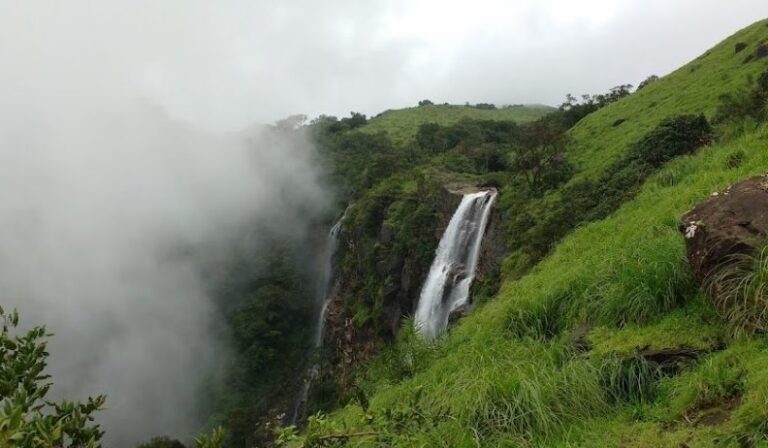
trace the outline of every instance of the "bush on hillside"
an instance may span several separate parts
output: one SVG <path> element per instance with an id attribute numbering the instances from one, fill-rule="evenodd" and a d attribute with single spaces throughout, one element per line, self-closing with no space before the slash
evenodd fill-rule
<path id="1" fill-rule="evenodd" d="M 678 156 L 692 153 L 701 146 L 711 143 L 713 136 L 712 128 L 704 115 L 684 115 L 667 119 L 663 121 L 652 131 L 635 144 L 629 154 L 630 158 L 655 168 Z"/>
<path id="2" fill-rule="evenodd" d="M 659 77 L 656 75 L 650 75 L 638 85 L 637 90 L 638 91 L 639 91 L 651 84 L 659 80 Z"/>
<path id="3" fill-rule="evenodd" d="M 582 119 L 586 116 L 594 112 L 631 94 L 633 85 L 629 84 L 624 84 L 612 88 L 606 94 L 597 94 L 593 95 L 585 94 L 581 95 L 581 100 L 570 94 L 566 94 L 566 100 L 559 106 L 557 111 L 546 117 L 549 120 L 557 122 L 566 128 L 571 128 Z"/>
<path id="4" fill-rule="evenodd" d="M 728 155 L 726 159 L 725 164 L 726 168 L 732 169 L 740 167 L 745 162 L 746 158 L 746 153 L 742 150 L 736 150 Z"/>
<path id="5" fill-rule="evenodd" d="M 747 119 L 751 119 L 758 122 L 763 122 L 768 120 L 768 70 L 760 75 L 751 90 L 741 90 L 731 94 L 724 95 L 720 97 L 720 104 L 718 107 L 713 120 L 717 124 L 743 121 Z"/>
<path id="6" fill-rule="evenodd" d="M 631 147 L 626 156 L 614 162 L 598 179 L 573 182 L 563 188 L 560 195 L 542 202 L 504 192 L 505 200 L 514 201 L 506 205 L 516 212 L 507 219 L 507 232 L 511 249 L 523 251 L 533 264 L 546 255 L 553 246 L 572 229 L 581 224 L 603 219 L 635 195 L 646 178 L 668 161 L 679 156 L 691 153 L 712 140 L 712 129 L 703 115 L 684 115 L 666 119 Z"/>
<path id="7" fill-rule="evenodd" d="M 340 122 L 345 125 L 350 129 L 355 129 L 364 125 L 367 124 L 367 120 L 366 115 L 356 112 L 351 112 L 349 117 L 340 119 Z"/>

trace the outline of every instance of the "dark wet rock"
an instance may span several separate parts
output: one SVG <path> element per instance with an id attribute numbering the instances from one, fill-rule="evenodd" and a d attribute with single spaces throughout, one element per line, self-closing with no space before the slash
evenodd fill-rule
<path id="1" fill-rule="evenodd" d="M 701 356 L 712 350 L 708 349 L 693 348 L 685 346 L 653 349 L 647 346 L 642 348 L 638 347 L 633 355 L 625 359 L 627 362 L 640 359 L 653 366 L 658 373 L 667 376 L 673 376 L 679 373 L 694 362 Z"/>
<path id="2" fill-rule="evenodd" d="M 381 227 L 379 234 L 379 240 L 381 243 L 386 245 L 391 244 L 394 239 L 394 231 L 386 224 Z"/>
<path id="3" fill-rule="evenodd" d="M 454 325 L 460 320 L 466 317 L 471 311 L 471 304 L 465 303 L 449 313 L 448 324 L 449 327 Z"/>
<path id="4" fill-rule="evenodd" d="M 588 333 L 592 330 L 593 326 L 589 323 L 585 323 L 578 326 L 570 333 L 569 338 L 569 346 L 574 350 L 578 352 L 586 352 L 591 350 L 591 345 L 587 338 Z"/>
<path id="5" fill-rule="evenodd" d="M 704 282 L 720 268 L 726 264 L 737 254 L 753 254 L 758 246 L 763 244 L 768 234 L 768 176 L 757 176 L 736 184 L 721 192 L 713 193 L 710 199 L 698 205 L 683 216 L 678 227 L 686 239 L 687 256 L 697 280 Z M 717 296 L 717 290 L 709 292 Z"/>

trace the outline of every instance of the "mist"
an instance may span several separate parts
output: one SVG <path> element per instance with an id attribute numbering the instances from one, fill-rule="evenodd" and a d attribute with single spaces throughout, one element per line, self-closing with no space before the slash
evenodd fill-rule
<path id="1" fill-rule="evenodd" d="M 255 125 L 239 131 L 224 131 L 205 122 L 189 123 L 170 115 L 161 101 L 142 88 L 146 73 L 141 62 L 154 54 L 142 39 L 128 45 L 132 33 L 108 32 L 109 24 L 99 17 L 111 9 L 87 2 L 2 2 L 0 6 L 0 55 L 4 59 L 0 80 L 0 303 L 7 309 L 18 308 L 24 326 L 45 325 L 54 335 L 49 346 L 54 397 L 75 400 L 102 393 L 107 394 L 107 409 L 97 416 L 106 432 L 106 446 L 129 447 L 158 434 L 187 438 L 200 428 L 205 407 L 203 390 L 226 359 L 227 347 L 220 337 L 221 322 L 201 273 L 217 247 L 234 242 L 249 229 L 258 228 L 262 233 L 248 242 L 258 251 L 261 237 L 300 237 L 308 220 L 323 210 L 329 198 L 322 186 L 312 146 L 293 133 Z M 156 35 L 160 46 L 173 44 Z M 197 64 L 215 63 L 200 58 Z"/>
<path id="2" fill-rule="evenodd" d="M 26 323 L 45 324 L 53 332 L 51 370 L 56 382 L 55 394 L 68 399 L 83 399 L 87 394 L 108 393 L 107 409 L 101 416 L 111 446 L 126 446 L 154 434 L 189 435 L 200 422 L 201 390 L 227 350 L 217 339 L 218 318 L 199 272 L 219 241 L 234 241 L 243 229 L 254 226 L 271 235 L 299 236 L 308 218 L 321 210 L 326 198 L 313 171 L 311 147 L 261 131 L 247 139 L 239 135 L 217 136 L 196 132 L 143 105 L 132 104 L 124 108 L 95 111 L 73 110 L 46 120 L 44 133 L 24 124 L 32 118 L 2 110 L 0 140 L 0 289 L 5 307 L 17 307 Z"/>

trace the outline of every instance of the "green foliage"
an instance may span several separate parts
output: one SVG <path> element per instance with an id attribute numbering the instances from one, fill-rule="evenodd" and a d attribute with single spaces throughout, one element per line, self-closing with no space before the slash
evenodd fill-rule
<path id="1" fill-rule="evenodd" d="M 644 88 L 657 81 L 660 79 L 657 75 L 650 75 L 639 84 L 637 88 L 637 92 Z"/>
<path id="2" fill-rule="evenodd" d="M 295 372 L 301 368 L 310 342 L 310 333 L 313 325 L 314 291 L 300 254 L 300 248 L 281 243 L 274 245 L 263 252 L 255 253 L 246 248 L 222 267 L 214 282 L 214 297 L 227 325 L 232 351 L 229 363 L 223 367 L 222 377 L 212 391 L 213 423 L 226 426 L 226 447 L 244 447 L 262 443 L 272 436 L 264 430 L 263 424 L 275 409 L 286 409 L 291 406 L 293 385 L 296 380 Z"/>
<path id="3" fill-rule="evenodd" d="M 375 359 L 365 373 L 371 378 L 378 382 L 390 382 L 395 383 L 412 376 L 426 367 L 439 354 L 437 345 L 428 343 L 421 339 L 416 332 L 413 319 L 409 318 L 403 320 L 397 342 L 386 347 Z"/>
<path id="4" fill-rule="evenodd" d="M 209 433 L 198 436 L 195 440 L 195 444 L 196 448 L 223 448 L 224 446 L 225 434 L 223 429 L 219 427 L 214 429 Z"/>
<path id="5" fill-rule="evenodd" d="M 177 440 L 164 436 L 162 436 L 153 438 L 147 442 L 141 444 L 136 448 L 186 448 L 184 444 Z"/>
<path id="6" fill-rule="evenodd" d="M 631 148 L 629 155 L 630 160 L 639 162 L 657 168 L 676 157 L 692 153 L 702 146 L 711 143 L 713 138 L 713 132 L 706 118 L 701 114 L 699 115 L 685 115 L 669 118 L 663 121 L 652 131 Z"/>
<path id="7" fill-rule="evenodd" d="M 754 126 L 732 140 L 701 146 L 711 136 L 698 114 L 713 115 L 720 95 L 751 84 L 749 76 L 765 68 L 756 63 L 744 65 L 733 53 L 733 42 L 762 42 L 768 35 L 764 22 L 742 31 L 686 67 L 592 113 L 574 126 L 567 154 L 575 173 L 567 184 L 532 201 L 519 178 L 505 183 L 498 205 L 515 226 L 507 229 L 512 242 L 533 241 L 538 252 L 519 242 L 514 260 L 506 264 L 499 297 L 476 310 L 440 342 L 439 356 L 426 356 L 414 373 L 402 369 L 400 382 L 392 382 L 397 368 L 380 374 L 384 379 L 366 396 L 367 406 L 353 404 L 329 416 L 322 416 L 323 426 L 311 426 L 294 443 L 334 439 L 337 446 L 616 446 L 630 447 L 711 446 L 716 438 L 726 446 L 759 446 L 768 442 L 768 358 L 764 338 L 749 335 L 735 342 L 683 264 L 684 242 L 677 229 L 677 220 L 692 205 L 737 180 L 766 171 L 768 127 Z M 678 348 L 693 345 L 702 351 L 699 363 L 686 364 L 672 376 L 633 354 L 655 344 L 660 348 Z M 567 342 L 572 330 L 586 322 L 595 325 L 592 352 L 573 352 Z M 738 167 L 729 166 L 728 156 L 736 150 L 745 153 Z M 521 277 L 519 266 L 528 260 L 541 261 Z M 687 115 L 675 123 L 665 119 Z M 627 119 L 621 126 L 612 126 L 619 119 Z"/>
<path id="8" fill-rule="evenodd" d="M 630 95 L 632 90 L 632 85 L 626 84 L 613 87 L 608 93 L 592 95 L 587 94 L 581 95 L 581 100 L 567 93 L 565 102 L 559 106 L 557 112 L 550 114 L 547 118 L 552 121 L 556 122 L 566 128 L 570 128 L 588 115 L 610 104 Z"/>
<path id="9" fill-rule="evenodd" d="M 765 122 L 768 118 L 768 71 L 761 73 L 756 82 L 749 90 L 744 89 L 721 96 L 721 102 L 716 112 L 714 120 L 717 123 L 739 122 L 747 119 L 751 119 L 758 122 Z"/>
<path id="10" fill-rule="evenodd" d="M 746 155 L 744 151 L 740 150 L 737 150 L 730 153 L 726 159 L 725 166 L 730 169 L 733 169 L 741 167 L 745 161 Z"/>
<path id="11" fill-rule="evenodd" d="M 202 434 L 195 438 L 195 448 L 224 448 L 225 444 L 225 435 L 224 431 L 220 426 L 207 433 Z M 185 445 L 178 440 L 163 436 L 159 437 L 156 437 L 147 442 L 140 445 L 136 448 L 185 448 Z"/>
<path id="12" fill-rule="evenodd" d="M 94 422 L 93 414 L 102 408 L 105 402 L 105 397 L 88 398 L 87 402 L 52 402 L 46 398 L 51 386 L 50 377 L 44 373 L 47 364 L 46 337 L 50 336 L 43 327 L 35 327 L 23 334 L 15 334 L 19 321 L 18 313 L 5 313 L 0 307 L 0 319 L 2 326 L 0 337 L 0 447 L 91 448 L 102 446 L 99 441 L 104 434 Z"/>
<path id="13" fill-rule="evenodd" d="M 567 184 L 556 194 L 539 200 L 523 195 L 518 191 L 504 191 L 501 201 L 506 207 L 516 211 L 507 222 L 507 232 L 510 237 L 510 248 L 522 250 L 533 262 L 546 255 L 554 244 L 576 226 L 604 218 L 634 196 L 646 178 L 671 159 L 691 153 L 712 140 L 712 131 L 706 119 L 700 115 L 684 115 L 664 120 L 630 147 L 625 156 L 617 160 L 597 179 L 576 180 Z M 554 173 L 551 179 L 563 181 L 555 175 L 566 170 L 554 167 L 549 172 Z"/>
<path id="14" fill-rule="evenodd" d="M 408 161 L 409 156 L 402 150 L 394 147 L 388 136 L 384 133 L 373 134 L 358 132 L 335 132 L 332 127 L 324 127 L 322 122 L 315 124 L 312 130 L 314 139 L 318 146 L 320 151 L 331 163 L 334 169 L 337 183 L 345 187 L 348 195 L 354 195 L 373 186 L 380 181 L 402 169 Z"/>
<path id="15" fill-rule="evenodd" d="M 506 106 L 495 109 L 481 109 L 470 106 L 446 105 L 427 105 L 405 109 L 387 111 L 370 120 L 368 124 L 360 129 L 365 133 L 376 134 L 382 132 L 386 132 L 391 140 L 397 145 L 405 145 L 414 138 L 421 124 L 426 123 L 434 123 L 444 126 L 450 126 L 464 119 L 475 120 L 511 121 L 522 123 L 538 119 L 555 109 L 549 106 L 531 105 Z"/>
<path id="16" fill-rule="evenodd" d="M 567 162 L 565 155 L 568 139 L 565 128 L 554 123 L 550 120 L 542 119 L 523 126 L 520 133 L 518 141 L 511 154 L 511 169 L 522 178 L 532 194 L 538 196 L 548 190 L 558 186 L 567 180 L 571 173 L 571 169 Z"/>

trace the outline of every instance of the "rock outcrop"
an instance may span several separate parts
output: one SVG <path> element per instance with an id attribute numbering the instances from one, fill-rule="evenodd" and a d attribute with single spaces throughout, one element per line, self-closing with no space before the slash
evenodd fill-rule
<path id="1" fill-rule="evenodd" d="M 696 278 L 701 282 L 706 282 L 708 278 L 737 254 L 753 254 L 758 246 L 764 243 L 768 234 L 768 176 L 758 176 L 738 183 L 721 192 L 713 193 L 711 198 L 688 212 L 682 217 L 679 227 L 686 240 L 687 255 Z"/>

